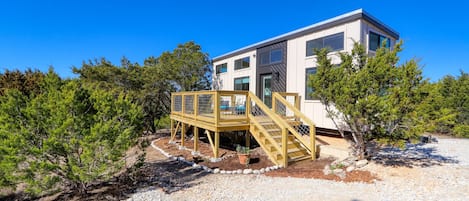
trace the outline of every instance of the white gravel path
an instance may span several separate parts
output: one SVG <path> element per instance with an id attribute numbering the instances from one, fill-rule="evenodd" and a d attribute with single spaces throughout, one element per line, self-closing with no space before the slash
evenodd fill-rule
<path id="1" fill-rule="evenodd" d="M 213 174 L 200 178 L 195 186 L 169 194 L 166 194 L 159 189 L 133 194 L 128 200 L 229 200 L 283 200 L 375 200 L 449 200 L 454 201 L 461 200 L 469 200 L 469 139 L 438 139 L 438 143 L 428 144 L 417 146 L 412 146 L 406 151 L 391 150 L 394 155 L 398 154 L 402 158 L 416 158 L 432 164 L 428 166 L 396 167 L 385 166 L 371 162 L 365 169 L 377 174 L 382 179 L 372 184 L 358 183 L 346 183 L 323 180 L 290 178 L 274 178 L 261 175 L 225 175 Z M 384 154 L 390 154 L 388 150 Z"/>

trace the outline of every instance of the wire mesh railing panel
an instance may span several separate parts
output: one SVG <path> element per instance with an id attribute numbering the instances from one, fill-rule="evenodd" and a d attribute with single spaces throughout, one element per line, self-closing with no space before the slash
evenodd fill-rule
<path id="1" fill-rule="evenodd" d="M 220 97 L 220 118 L 224 120 L 228 119 L 232 119 L 245 118 L 246 116 L 246 105 L 247 95 L 245 94 L 221 94 Z"/>
<path id="2" fill-rule="evenodd" d="M 176 112 L 182 112 L 182 95 L 174 95 L 173 100 L 173 111 Z"/>
<path id="3" fill-rule="evenodd" d="M 185 95 L 184 98 L 184 113 L 187 114 L 194 114 L 194 99 L 195 95 Z"/>
<path id="4" fill-rule="evenodd" d="M 214 99 L 214 95 L 212 94 L 202 94 L 198 95 L 198 115 L 205 116 L 209 116 L 213 117 L 214 115 L 214 103 L 215 105 Z"/>

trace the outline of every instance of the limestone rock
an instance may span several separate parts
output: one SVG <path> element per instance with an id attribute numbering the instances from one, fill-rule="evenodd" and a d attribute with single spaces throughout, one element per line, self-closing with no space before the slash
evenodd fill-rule
<path id="1" fill-rule="evenodd" d="M 213 170 L 213 173 L 218 174 L 216 173 L 220 173 L 220 169 L 218 168 L 217 168 Z"/>
<path id="2" fill-rule="evenodd" d="M 243 174 L 250 174 L 254 171 L 251 169 L 244 169 L 243 172 Z"/>
<path id="3" fill-rule="evenodd" d="M 346 168 L 346 172 L 350 172 L 356 169 L 355 168 L 354 166 L 350 166 Z"/>
<path id="4" fill-rule="evenodd" d="M 368 162 L 365 158 L 365 160 L 360 160 L 356 162 L 356 166 L 357 168 L 361 168 L 368 164 Z"/>

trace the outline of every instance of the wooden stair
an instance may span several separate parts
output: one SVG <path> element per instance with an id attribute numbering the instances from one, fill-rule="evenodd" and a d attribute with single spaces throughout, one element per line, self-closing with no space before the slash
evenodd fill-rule
<path id="1" fill-rule="evenodd" d="M 251 119 L 252 123 L 250 129 L 251 134 L 256 140 L 264 150 L 272 161 L 276 162 L 276 164 L 280 165 L 284 159 L 282 152 L 282 133 L 281 128 L 277 125 L 267 116 L 256 116 Z M 288 163 L 309 159 L 311 159 L 311 155 L 307 149 L 292 135 L 287 131 L 287 159 Z"/>

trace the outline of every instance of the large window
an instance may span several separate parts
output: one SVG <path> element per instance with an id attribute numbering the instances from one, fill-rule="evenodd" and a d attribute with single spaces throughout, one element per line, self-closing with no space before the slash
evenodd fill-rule
<path id="1" fill-rule="evenodd" d="M 216 65 L 216 72 L 217 74 L 222 73 L 228 72 L 227 71 L 227 63 L 223 63 L 223 64 Z"/>
<path id="2" fill-rule="evenodd" d="M 243 77 L 239 78 L 235 78 L 234 81 L 234 90 L 249 90 L 249 77 Z"/>
<path id="3" fill-rule="evenodd" d="M 237 70 L 250 67 L 250 57 L 246 57 L 241 59 L 235 60 L 235 65 L 234 69 Z"/>
<path id="4" fill-rule="evenodd" d="M 283 53 L 282 49 L 272 49 L 272 50 L 260 53 L 259 55 L 260 59 L 260 65 L 265 65 L 277 63 L 282 62 L 283 58 Z"/>
<path id="5" fill-rule="evenodd" d="M 381 35 L 370 31 L 369 34 L 369 50 L 375 51 L 380 47 L 382 46 L 384 41 L 386 42 L 385 48 L 390 48 L 391 42 L 391 40 L 387 37 Z"/>
<path id="6" fill-rule="evenodd" d="M 342 32 L 336 34 L 316 39 L 312 40 L 306 42 L 306 56 L 311 56 L 315 55 L 315 49 L 329 48 L 329 51 L 339 51 L 344 49 L 344 33 Z"/>
<path id="7" fill-rule="evenodd" d="M 314 90 L 310 85 L 309 87 L 310 78 L 309 80 L 310 75 L 316 74 L 317 68 L 307 68 L 306 71 L 305 94 L 305 99 L 308 100 L 315 100 L 318 98 L 314 96 L 312 96 L 312 94 L 314 91 Z"/>

